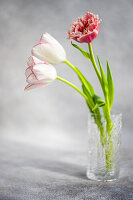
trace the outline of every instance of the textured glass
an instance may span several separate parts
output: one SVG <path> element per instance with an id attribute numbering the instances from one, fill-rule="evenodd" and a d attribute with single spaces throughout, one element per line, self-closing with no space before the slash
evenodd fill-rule
<path id="1" fill-rule="evenodd" d="M 87 177 L 90 179 L 100 181 L 110 181 L 118 178 L 119 174 L 119 169 L 120 145 L 120 133 L 122 122 L 121 122 L 122 117 L 121 113 L 116 115 L 112 115 L 111 118 L 113 126 L 111 139 L 106 135 L 107 142 L 104 146 L 102 145 L 100 136 L 100 132 L 97 126 L 94 121 L 94 117 L 93 115 L 89 115 L 88 126 L 88 133 L 89 137 L 88 142 L 88 158 Z M 106 127 L 106 121 L 105 123 L 103 116 L 102 118 L 102 123 L 104 127 L 105 129 Z M 109 163 L 110 165 L 107 164 Z"/>

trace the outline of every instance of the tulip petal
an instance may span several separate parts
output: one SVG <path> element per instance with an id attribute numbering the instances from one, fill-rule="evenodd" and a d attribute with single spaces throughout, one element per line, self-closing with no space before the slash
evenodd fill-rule
<path id="1" fill-rule="evenodd" d="M 45 65 L 45 62 L 41 60 L 40 60 L 34 56 L 30 56 L 28 59 L 27 64 L 29 66 L 36 65 L 34 64 L 44 63 Z"/>
<path id="2" fill-rule="evenodd" d="M 43 61 L 46 61 L 47 62 L 55 65 L 60 63 L 64 61 L 66 59 L 66 55 L 64 50 L 62 46 L 60 45 L 56 45 L 52 43 L 48 43 L 46 42 L 44 43 L 40 43 L 34 46 L 33 45 L 32 51 L 32 55 Z"/>
<path id="3" fill-rule="evenodd" d="M 34 84 L 29 84 L 23 89 L 26 91 L 37 88 L 47 85 L 46 83 L 32 83 Z"/>
<path id="4" fill-rule="evenodd" d="M 38 81 L 37 75 L 35 73 L 33 69 L 33 66 L 31 66 L 27 68 L 25 72 L 26 77 L 26 81 L 29 83 L 36 82 Z"/>
<path id="5" fill-rule="evenodd" d="M 46 82 L 50 82 L 56 79 L 57 75 L 56 70 L 52 65 L 36 64 L 38 65 L 33 66 L 33 70 L 36 75 L 39 81 L 40 80 L 45 80 Z"/>
<path id="6" fill-rule="evenodd" d="M 52 44 L 56 46 L 57 45 L 58 47 L 58 45 L 62 46 L 60 44 L 56 39 L 46 32 L 41 36 L 40 41 L 42 43 L 47 43 Z"/>
<path id="7" fill-rule="evenodd" d="M 28 67 L 25 72 L 26 77 L 26 81 L 29 83 L 25 88 L 25 90 L 27 90 L 39 87 L 45 85 L 49 84 L 50 83 L 55 80 L 57 76 L 56 69 L 51 65 L 47 63 L 43 64 L 44 63 L 38 63 L 40 64 L 33 65 Z"/>
<path id="8" fill-rule="evenodd" d="M 98 31 L 96 30 L 91 33 L 86 35 L 84 35 L 76 40 L 79 42 L 82 43 L 91 43 L 97 36 L 98 35 Z"/>
<path id="9" fill-rule="evenodd" d="M 40 40 L 39 44 L 38 44 L 34 46 L 33 45 L 32 51 L 32 55 L 43 61 L 45 61 L 54 65 L 58 64 L 62 62 L 66 59 L 66 54 L 64 49 L 60 43 L 54 38 L 49 34 L 45 32 L 41 37 Z"/>

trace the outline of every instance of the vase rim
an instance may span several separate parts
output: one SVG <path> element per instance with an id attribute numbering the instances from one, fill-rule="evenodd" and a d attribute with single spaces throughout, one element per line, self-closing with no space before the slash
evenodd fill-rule
<path id="1" fill-rule="evenodd" d="M 122 118 L 123 114 L 120 112 L 112 112 L 111 111 L 110 116 L 115 116 L 113 117 L 118 116 L 121 118 Z M 99 114 L 95 113 L 90 113 L 87 115 L 93 116 L 97 116 Z M 103 112 L 101 115 L 102 116 L 104 116 Z"/>

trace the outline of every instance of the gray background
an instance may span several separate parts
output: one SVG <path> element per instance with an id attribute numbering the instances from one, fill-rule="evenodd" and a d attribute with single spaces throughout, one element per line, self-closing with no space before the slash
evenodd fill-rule
<path id="1" fill-rule="evenodd" d="M 26 67 L 27 58 L 31 55 L 31 49 L 33 45 L 37 44 L 42 33 L 47 32 L 56 38 L 63 46 L 66 49 L 67 57 L 73 64 L 78 66 L 81 71 L 85 73 L 97 92 L 102 95 L 96 76 L 90 63 L 75 49 L 71 45 L 65 33 L 69 30 L 71 22 L 79 16 L 84 16 L 87 11 L 89 11 L 99 15 L 102 20 L 98 37 L 92 43 L 95 54 L 99 55 L 104 67 L 108 58 L 114 79 L 115 87 L 115 99 L 113 109 L 116 112 L 121 112 L 123 115 L 123 131 L 122 142 L 123 152 L 127 152 L 127 155 L 132 152 L 132 144 L 133 138 L 132 133 L 133 125 L 132 121 L 133 117 L 132 95 L 133 89 L 133 80 L 132 82 L 133 71 L 133 0 L 72 0 L 52 0 L 0 0 L 0 42 L 1 46 L 0 57 L 0 94 L 1 98 L 0 103 L 0 131 L 1 145 L 0 150 L 4 160 L 3 163 L 7 158 L 7 163 L 6 167 L 9 168 L 1 180 L 1 187 L 7 186 L 9 192 L 10 184 L 8 185 L 4 177 L 10 176 L 10 165 L 12 161 L 16 163 L 22 155 L 24 164 L 26 163 L 25 156 L 29 154 L 29 158 L 38 158 L 43 159 L 43 155 L 47 155 L 48 152 L 59 152 L 56 154 L 51 154 L 54 161 L 63 152 L 70 152 L 66 156 L 62 155 L 62 158 L 68 163 L 74 163 L 86 166 L 86 160 L 87 144 L 87 124 L 88 110 L 84 100 L 78 93 L 68 86 L 62 83 L 57 80 L 47 87 L 36 89 L 26 93 L 23 91 L 26 84 L 24 72 Z M 56 65 L 58 75 L 63 77 L 74 83 L 80 88 L 80 84 L 74 72 L 65 64 Z M 6 194 L 2 200 L 15 193 L 13 189 L 10 195 Z M 87 44 L 81 44 L 81 47 L 87 50 Z M 27 179 L 22 180 L 25 186 Z M 83 156 L 77 157 L 82 152 Z M 131 160 L 130 155 L 127 159 Z M 20 196 L 15 199 L 21 199 Z M 20 161 L 19 167 L 22 166 Z M 14 170 L 14 178 L 16 172 Z M 26 199 L 30 199 L 29 195 Z M 20 154 L 20 151 L 25 153 Z M 74 157 L 72 152 L 75 152 Z M 4 164 L 3 169 L 6 169 Z M 18 183 L 21 185 L 22 181 Z"/>

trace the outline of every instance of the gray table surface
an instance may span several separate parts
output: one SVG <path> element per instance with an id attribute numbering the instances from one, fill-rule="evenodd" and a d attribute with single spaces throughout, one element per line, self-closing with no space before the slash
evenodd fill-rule
<path id="1" fill-rule="evenodd" d="M 133 200 L 133 161 L 132 146 L 127 147 L 126 145 L 123 146 L 121 155 L 121 168 L 120 179 L 116 181 L 112 182 L 98 182 L 87 180 L 85 173 L 86 173 L 86 154 L 79 148 L 75 149 L 67 148 L 63 150 L 58 148 L 54 149 L 47 147 L 36 146 L 29 143 L 12 140 L 11 138 L 1 137 L 0 144 L 0 200 L 50 200 L 54 199 L 61 200 L 106 200 L 104 199 L 111 200 Z"/>

